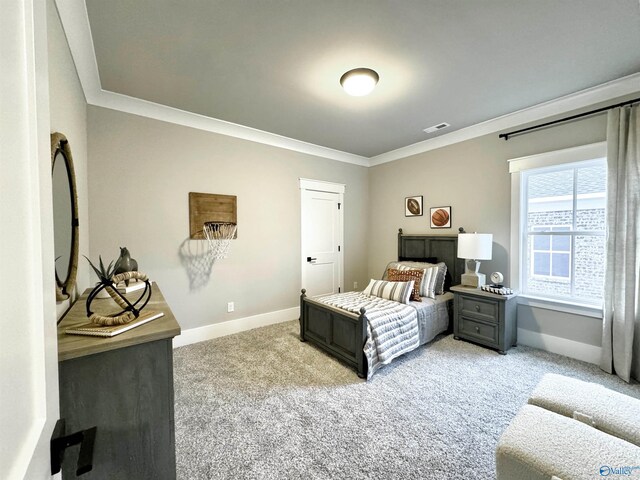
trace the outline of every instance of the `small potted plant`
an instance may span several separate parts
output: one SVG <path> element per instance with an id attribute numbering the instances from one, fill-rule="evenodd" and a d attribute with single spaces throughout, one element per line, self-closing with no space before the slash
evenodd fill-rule
<path id="1" fill-rule="evenodd" d="M 108 285 L 98 293 L 97 298 L 112 298 L 112 296 L 108 290 L 115 287 L 111 279 L 120 266 L 121 261 L 120 257 L 115 261 L 110 262 L 106 268 L 100 256 L 99 257 L 99 267 L 95 266 L 88 257 L 84 256 L 100 281 L 96 285 L 104 284 Z"/>

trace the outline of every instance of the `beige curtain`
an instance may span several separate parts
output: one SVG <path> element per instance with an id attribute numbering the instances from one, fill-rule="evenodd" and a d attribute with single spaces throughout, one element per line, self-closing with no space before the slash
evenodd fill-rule
<path id="1" fill-rule="evenodd" d="M 605 292 L 601 368 L 610 373 L 615 373 L 629 383 L 631 377 L 640 380 L 640 314 L 639 310 L 640 288 L 640 243 L 638 239 L 640 232 L 640 132 L 640 109 L 637 105 L 612 109 L 608 114 L 607 137 L 607 228 Z"/>

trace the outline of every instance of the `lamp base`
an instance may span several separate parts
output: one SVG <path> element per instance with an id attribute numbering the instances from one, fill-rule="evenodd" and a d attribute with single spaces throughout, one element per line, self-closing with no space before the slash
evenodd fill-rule
<path id="1" fill-rule="evenodd" d="M 478 288 L 481 286 L 486 284 L 486 276 L 481 273 L 471 272 L 462 274 L 461 279 L 461 283 L 463 286 L 470 287 Z"/>

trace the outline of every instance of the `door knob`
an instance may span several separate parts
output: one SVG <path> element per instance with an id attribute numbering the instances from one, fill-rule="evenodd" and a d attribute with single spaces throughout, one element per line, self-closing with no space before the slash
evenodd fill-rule
<path id="1" fill-rule="evenodd" d="M 307 262 L 311 263 L 312 262 L 317 260 L 317 258 L 307 257 Z"/>

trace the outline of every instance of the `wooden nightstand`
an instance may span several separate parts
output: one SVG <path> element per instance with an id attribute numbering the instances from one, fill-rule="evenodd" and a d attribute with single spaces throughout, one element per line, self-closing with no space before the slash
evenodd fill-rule
<path id="1" fill-rule="evenodd" d="M 507 350 L 516 344 L 517 338 L 517 294 L 507 295 L 499 295 L 483 291 L 479 288 L 458 286 L 450 287 L 454 295 L 454 338 L 466 340 L 492 348 L 497 349 L 500 354 L 506 354 Z"/>

